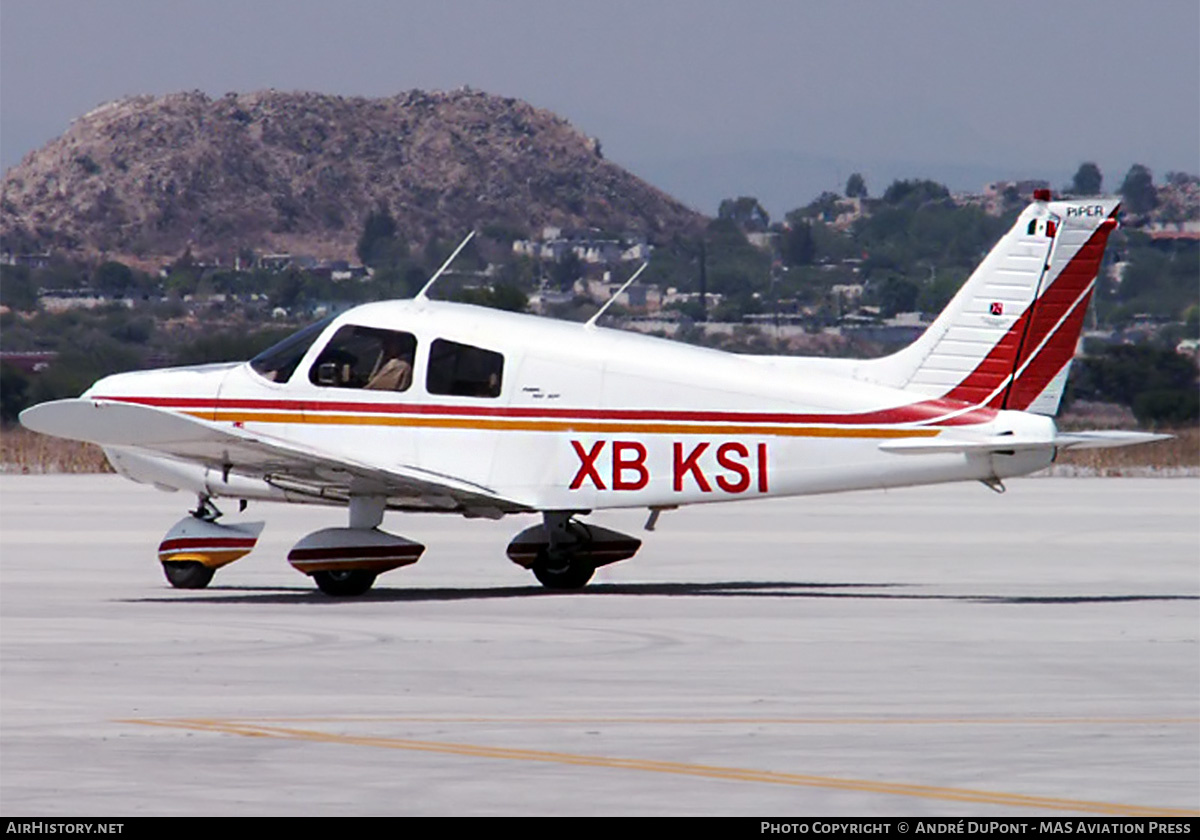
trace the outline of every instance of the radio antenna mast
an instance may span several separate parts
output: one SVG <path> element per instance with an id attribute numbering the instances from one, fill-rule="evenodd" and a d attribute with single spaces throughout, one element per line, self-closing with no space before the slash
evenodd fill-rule
<path id="1" fill-rule="evenodd" d="M 645 262 L 602 306 L 585 324 L 585 328 L 594 328 L 601 316 L 607 309 L 638 277 L 648 266 L 648 262 Z"/>
<path id="2" fill-rule="evenodd" d="M 428 299 L 427 293 L 439 277 L 446 271 L 453 261 L 473 237 L 476 231 L 472 230 L 462 241 L 441 266 L 433 275 L 415 297 L 416 300 Z"/>

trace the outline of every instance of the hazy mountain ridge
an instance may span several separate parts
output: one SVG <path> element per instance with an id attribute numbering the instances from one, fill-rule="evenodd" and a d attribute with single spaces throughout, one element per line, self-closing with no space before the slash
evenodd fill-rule
<path id="1" fill-rule="evenodd" d="M 54 248 L 139 257 L 176 256 L 190 247 L 194 255 L 231 255 L 240 249 L 298 252 L 333 258 L 351 258 L 367 214 L 381 206 L 388 207 L 402 233 L 417 243 L 434 236 L 455 238 L 467 229 L 495 224 L 530 233 L 547 224 L 635 232 L 657 239 L 698 228 L 704 218 L 601 156 L 600 145 L 557 116 L 518 101 L 464 89 L 448 93 L 412 91 L 380 99 L 269 91 L 212 98 L 199 92 L 133 97 L 101 106 L 75 121 L 64 135 L 30 155 L 3 175 L 0 233 L 9 252 Z"/>

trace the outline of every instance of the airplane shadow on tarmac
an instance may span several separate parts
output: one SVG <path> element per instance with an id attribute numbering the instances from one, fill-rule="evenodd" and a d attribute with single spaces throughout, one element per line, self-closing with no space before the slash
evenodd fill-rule
<path id="1" fill-rule="evenodd" d="M 695 583 L 601 583 L 570 591 L 546 589 L 540 586 L 452 588 L 397 588 L 377 587 L 362 595 L 353 597 L 330 597 L 313 588 L 213 586 L 201 591 L 152 597 L 115 599 L 124 603 L 154 603 L 177 602 L 223 604 L 231 603 L 333 605 L 367 602 L 424 602 L 518 598 L 633 596 L 766 598 L 951 601 L 991 604 L 1042 605 L 1115 603 L 1149 601 L 1198 601 L 1199 595 L 1158 594 L 1019 596 L 976 594 L 935 594 L 898 591 L 918 584 L 890 583 L 843 583 L 775 581 L 727 581 Z"/>

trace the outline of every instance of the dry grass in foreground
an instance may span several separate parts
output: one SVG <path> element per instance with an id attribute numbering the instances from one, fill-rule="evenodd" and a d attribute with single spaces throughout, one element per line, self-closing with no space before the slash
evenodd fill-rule
<path id="1" fill-rule="evenodd" d="M 1172 439 L 1154 443 L 1121 448 L 1068 451 L 1060 453 L 1055 463 L 1055 472 L 1064 473 L 1059 467 L 1072 467 L 1084 474 L 1108 475 L 1112 476 L 1153 473 L 1171 474 L 1188 472 L 1194 475 L 1200 468 L 1200 428 L 1188 427 L 1180 429 L 1164 429 L 1163 433 L 1175 435 Z"/>
<path id="2" fill-rule="evenodd" d="M 1060 453 L 1053 469 L 1057 474 L 1113 475 L 1158 474 L 1195 474 L 1200 471 L 1200 427 L 1164 431 L 1175 436 L 1170 440 L 1139 446 Z M 90 444 L 68 441 L 37 434 L 20 427 L 9 427 L 0 431 L 0 472 L 14 474 L 71 473 L 103 473 L 112 472 L 100 448 Z"/>
<path id="3" fill-rule="evenodd" d="M 16 474 L 69 473 L 100 473 L 113 472 L 100 448 L 91 444 L 65 440 L 35 433 L 18 426 L 0 429 L 0 472 Z"/>

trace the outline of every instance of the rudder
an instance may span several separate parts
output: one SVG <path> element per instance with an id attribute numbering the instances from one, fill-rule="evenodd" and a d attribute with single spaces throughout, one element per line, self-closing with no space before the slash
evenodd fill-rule
<path id="1" fill-rule="evenodd" d="M 999 407 L 1048 415 L 1056 414 L 1095 286 L 1109 235 L 1116 226 L 1117 200 L 1109 199 L 1090 202 L 1057 202 L 1063 220 L 1052 251 L 1045 290 L 1038 296 L 1031 310 L 1013 371 L 1013 378 Z"/>

